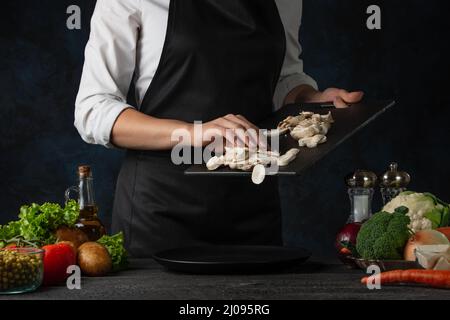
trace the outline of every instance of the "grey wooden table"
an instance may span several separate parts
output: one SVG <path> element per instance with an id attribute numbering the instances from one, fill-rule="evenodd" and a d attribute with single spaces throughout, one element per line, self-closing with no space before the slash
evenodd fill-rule
<path id="1" fill-rule="evenodd" d="M 228 275 L 206 276 L 175 274 L 166 271 L 152 260 L 134 260 L 129 270 L 110 277 L 100 278 L 82 278 L 82 289 L 70 291 L 65 287 L 58 287 L 42 288 L 34 293 L 15 296 L 0 296 L 0 299 L 75 300 L 113 299 L 127 300 L 131 299 L 148 300 L 170 299 L 183 300 L 187 299 L 202 300 L 218 299 L 233 300 L 253 300 L 334 299 L 450 299 L 450 290 L 429 289 L 418 287 L 384 287 L 378 291 L 370 291 L 359 283 L 363 275 L 362 271 L 348 269 L 337 262 L 325 263 L 310 262 L 289 273 L 258 275 Z"/>

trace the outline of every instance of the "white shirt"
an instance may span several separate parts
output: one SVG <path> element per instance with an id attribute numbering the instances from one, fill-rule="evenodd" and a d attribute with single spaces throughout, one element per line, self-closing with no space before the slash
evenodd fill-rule
<path id="1" fill-rule="evenodd" d="M 98 0 L 91 22 L 91 32 L 85 53 L 85 62 L 79 92 L 76 100 L 75 117 L 75 125 L 81 136 L 86 142 L 111 147 L 110 138 L 113 126 L 118 116 L 126 109 L 132 107 L 138 109 L 157 69 L 161 56 L 166 35 L 170 0 Z M 298 37 L 302 12 L 302 0 L 276 0 L 282 21 L 286 31 L 287 45 L 286 55 L 280 78 L 274 97 L 275 108 L 280 108 L 289 92 L 299 85 L 306 84 L 317 88 L 316 82 L 303 72 L 303 62 L 300 58 L 301 50 Z M 131 81 L 135 81 L 137 106 L 131 106 L 126 103 L 126 98 Z"/>

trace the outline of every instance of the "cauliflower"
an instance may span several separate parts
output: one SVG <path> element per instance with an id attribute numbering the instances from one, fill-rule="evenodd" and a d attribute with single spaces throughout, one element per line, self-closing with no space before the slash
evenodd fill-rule
<path id="1" fill-rule="evenodd" d="M 426 193 L 407 192 L 403 192 L 386 205 L 383 209 L 384 212 L 394 213 L 396 209 L 403 206 L 409 208 L 408 216 L 410 217 L 411 221 L 409 228 L 416 232 L 422 230 L 429 230 L 448 226 L 449 222 L 449 215 L 450 209 L 449 205 L 436 198 L 434 195 Z"/>

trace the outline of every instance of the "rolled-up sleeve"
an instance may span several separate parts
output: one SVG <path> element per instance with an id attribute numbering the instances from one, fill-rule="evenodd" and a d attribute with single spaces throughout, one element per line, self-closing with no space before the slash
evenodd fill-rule
<path id="1" fill-rule="evenodd" d="M 300 57 L 302 52 L 302 48 L 299 41 L 299 32 L 301 23 L 302 11 L 302 0 L 276 0 L 281 18 L 285 29 L 286 37 L 286 55 L 278 85 L 277 85 L 274 97 L 274 103 L 276 110 L 282 107 L 287 96 L 293 89 L 301 85 L 308 85 L 318 90 L 318 86 L 315 80 L 304 72 L 303 65 L 303 61 Z"/>
<path id="2" fill-rule="evenodd" d="M 124 110 L 132 107 L 125 102 L 135 69 L 137 41 L 140 23 L 139 1 L 117 0 L 98 0 L 91 22 L 91 33 L 85 52 L 85 62 L 79 90 L 76 101 L 75 110 L 75 126 L 83 139 L 88 143 L 102 145 L 108 147 L 113 147 L 110 141 L 112 129 L 118 117 Z"/>

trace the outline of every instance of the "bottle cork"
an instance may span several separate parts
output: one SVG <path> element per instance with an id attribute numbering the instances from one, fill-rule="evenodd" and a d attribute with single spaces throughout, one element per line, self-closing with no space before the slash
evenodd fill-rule
<path id="1" fill-rule="evenodd" d="M 91 167 L 86 165 L 81 165 L 83 166 L 79 166 L 78 171 L 80 178 L 85 178 L 92 177 L 92 172 Z"/>

